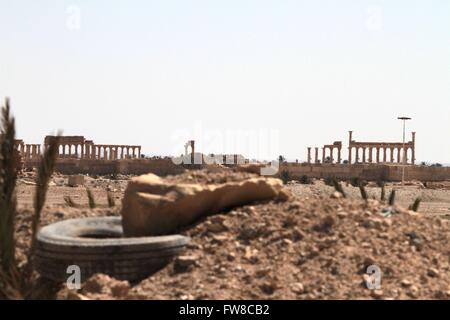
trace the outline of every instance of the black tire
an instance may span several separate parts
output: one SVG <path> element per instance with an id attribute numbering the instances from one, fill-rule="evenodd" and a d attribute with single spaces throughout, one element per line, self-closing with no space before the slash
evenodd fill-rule
<path id="1" fill-rule="evenodd" d="M 67 268 L 72 265 L 79 266 L 81 271 L 81 280 L 84 281 L 96 273 L 103 273 L 122 280 L 136 281 L 145 278 L 163 267 L 184 249 L 190 238 L 179 235 L 174 235 L 150 237 L 123 238 L 121 217 L 103 217 L 101 218 L 87 218 L 66 220 L 43 227 L 39 232 L 37 238 L 36 256 L 34 261 L 36 269 L 43 277 L 58 281 L 65 281 L 71 275 L 67 273 Z"/>

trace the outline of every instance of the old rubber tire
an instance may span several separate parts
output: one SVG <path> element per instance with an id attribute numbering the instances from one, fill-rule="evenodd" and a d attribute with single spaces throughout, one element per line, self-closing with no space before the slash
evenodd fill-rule
<path id="1" fill-rule="evenodd" d="M 81 280 L 85 280 L 95 273 L 103 273 L 122 280 L 141 280 L 163 267 L 182 251 L 190 239 L 184 236 L 176 235 L 149 237 L 123 238 L 121 217 L 102 217 L 100 218 L 88 218 L 65 220 L 44 227 L 38 232 L 35 261 L 35 267 L 42 276 L 57 281 L 64 281 L 71 275 L 67 273 L 67 268 L 72 265 L 79 266 L 81 271 Z"/>

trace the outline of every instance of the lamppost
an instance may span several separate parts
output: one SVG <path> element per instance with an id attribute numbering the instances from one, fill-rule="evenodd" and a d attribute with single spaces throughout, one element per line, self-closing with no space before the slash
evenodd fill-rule
<path id="1" fill-rule="evenodd" d="M 403 121 L 403 136 L 402 149 L 403 153 L 402 168 L 402 186 L 404 186 L 405 167 L 406 163 L 406 158 L 407 156 L 405 148 L 405 137 L 406 121 L 408 120 L 412 120 L 410 119 L 412 118 L 403 116 L 396 118 Z"/>

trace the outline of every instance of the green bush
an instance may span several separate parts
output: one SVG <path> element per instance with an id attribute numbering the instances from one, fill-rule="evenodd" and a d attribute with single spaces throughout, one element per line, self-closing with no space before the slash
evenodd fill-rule
<path id="1" fill-rule="evenodd" d="M 335 184 L 334 183 L 335 179 L 337 182 L 337 179 L 333 176 L 327 176 L 329 177 L 325 177 L 324 182 L 327 186 L 333 186 L 333 188 Z"/>
<path id="2" fill-rule="evenodd" d="M 290 179 L 291 181 L 290 176 L 290 175 L 288 171 L 287 170 L 283 170 L 281 173 L 281 180 L 286 184 Z"/>
<path id="3" fill-rule="evenodd" d="M 300 177 L 299 182 L 302 184 L 311 184 L 312 182 L 311 178 L 305 175 L 304 175 Z"/>

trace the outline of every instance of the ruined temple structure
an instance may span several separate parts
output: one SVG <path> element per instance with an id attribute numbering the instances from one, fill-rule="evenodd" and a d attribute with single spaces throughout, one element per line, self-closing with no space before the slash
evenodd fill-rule
<path id="1" fill-rule="evenodd" d="M 87 140 L 82 136 L 61 136 L 59 145 L 58 156 L 59 159 L 79 159 L 114 160 L 140 158 L 141 156 L 141 146 L 133 145 L 103 145 L 96 144 L 91 140 Z M 55 136 L 46 136 L 44 142 L 44 147 L 46 148 L 52 140 L 56 138 Z"/>
<path id="2" fill-rule="evenodd" d="M 15 146 L 16 148 L 19 152 L 21 156 L 24 160 L 31 159 L 37 159 L 40 157 L 41 153 L 41 145 L 37 144 L 25 144 L 23 140 L 15 140 Z"/>
<path id="3" fill-rule="evenodd" d="M 341 141 L 336 141 L 332 144 L 328 145 L 324 145 L 322 148 L 322 159 L 320 162 L 319 157 L 319 149 L 317 146 L 315 149 L 315 154 L 314 163 L 341 163 L 341 159 L 342 143 Z M 312 162 L 311 153 L 311 147 L 308 147 L 307 150 L 308 154 L 307 158 L 307 162 L 310 163 Z M 335 159 L 334 153 L 335 155 L 335 153 L 335 150 L 337 155 Z"/>
<path id="4" fill-rule="evenodd" d="M 401 142 L 358 142 L 353 140 L 353 131 L 349 131 L 348 164 L 392 163 L 403 164 L 403 153 L 405 153 L 405 164 L 415 165 L 415 132 L 412 132 L 412 139 L 404 144 Z M 319 160 L 319 148 L 315 147 L 315 156 L 314 163 L 341 163 L 342 141 L 337 141 L 332 144 L 322 146 L 322 161 Z M 307 147 L 307 163 L 312 163 L 311 147 Z"/>
<path id="5" fill-rule="evenodd" d="M 402 142 L 357 142 L 353 140 L 353 131 L 349 131 L 349 146 L 348 163 L 403 163 L 403 153 L 406 156 L 405 163 L 414 165 L 415 161 L 415 132 L 412 132 L 412 138 L 410 142 L 405 142 L 404 147 Z"/>
<path id="6" fill-rule="evenodd" d="M 100 145 L 94 144 L 92 140 L 87 140 L 82 136 L 61 136 L 58 154 L 58 159 L 81 159 L 104 160 L 114 160 L 140 158 L 141 156 L 141 146 L 131 145 Z M 25 144 L 23 140 L 15 140 L 15 146 L 23 161 L 29 161 L 38 160 L 41 156 L 41 144 Z M 44 142 L 44 148 L 47 148 L 52 139 L 57 138 L 54 136 L 46 136 Z"/>

